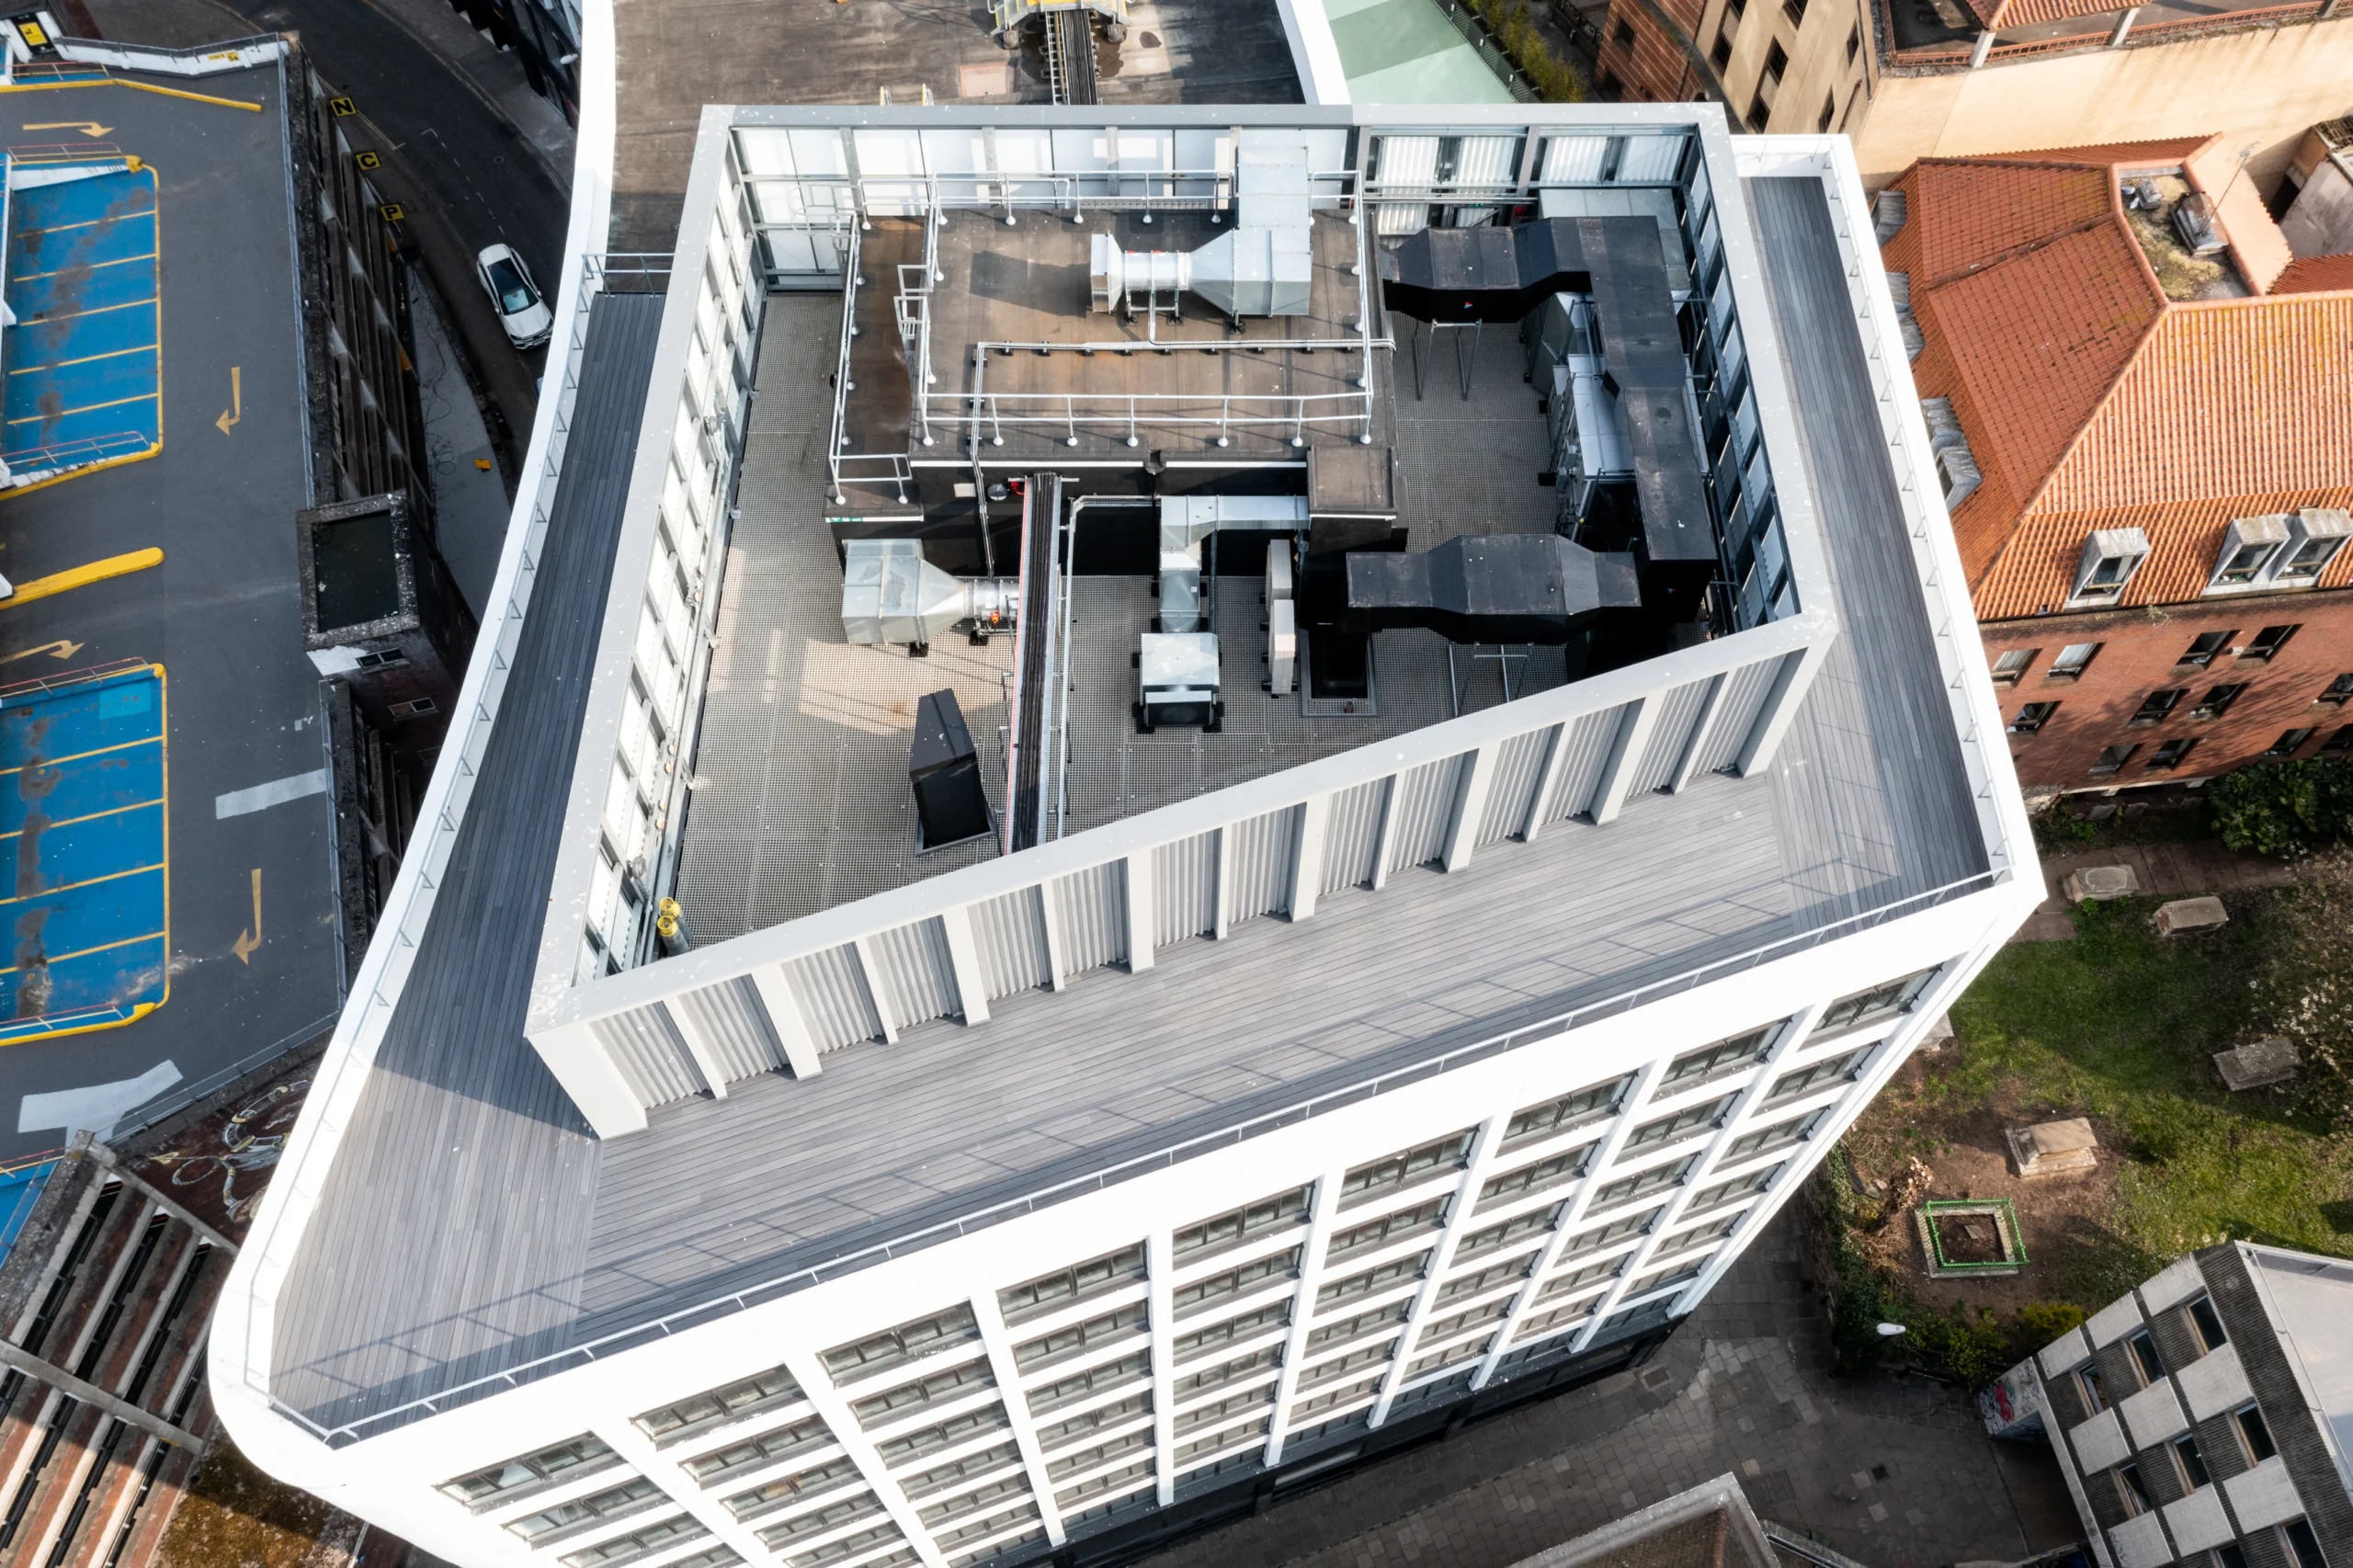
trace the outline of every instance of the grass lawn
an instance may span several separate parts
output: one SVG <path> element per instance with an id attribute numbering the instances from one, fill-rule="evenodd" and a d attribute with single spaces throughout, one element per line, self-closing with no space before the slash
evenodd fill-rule
<path id="1" fill-rule="evenodd" d="M 2299 1108 L 2293 1087 L 2231 1095 L 2221 1086 L 2210 1053 L 2254 1038 L 2246 982 L 2261 946 L 2265 894 L 2231 899 L 2233 925 L 2207 937 L 2159 939 L 2150 924 L 2155 900 L 2120 901 L 2079 909 L 2075 939 L 2009 946 L 1952 1009 L 1957 1042 L 1910 1064 L 1855 1128 L 1848 1145 L 1865 1176 L 1884 1179 L 1914 1153 L 1940 1172 L 1935 1194 L 1945 1197 L 1948 1173 L 1969 1172 L 1977 1197 L 2017 1194 L 2037 1266 L 2016 1283 L 2022 1295 L 2099 1308 L 2183 1252 L 2230 1237 L 2353 1256 L 2353 1141 L 2335 1139 Z M 2001 1161 L 2000 1128 L 2078 1115 L 2091 1118 L 2106 1149 L 2098 1176 L 2017 1182 Z"/>

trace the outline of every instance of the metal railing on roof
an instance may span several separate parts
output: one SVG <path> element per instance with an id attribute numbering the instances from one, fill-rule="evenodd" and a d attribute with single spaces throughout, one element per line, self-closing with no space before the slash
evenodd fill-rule
<path id="1" fill-rule="evenodd" d="M 626 1350 L 849 1273 L 951 1240 L 1209 1152 L 1298 1123 L 1533 1041 L 1575 1028 L 2005 883 L 2008 871 L 1988 870 L 1608 996 L 1360 1080 L 1028 1194 L 721 1295 L 368 1415 L 333 1426 L 319 1423 L 262 1390 L 271 1407 L 332 1446 L 347 1446 L 370 1435 Z"/>

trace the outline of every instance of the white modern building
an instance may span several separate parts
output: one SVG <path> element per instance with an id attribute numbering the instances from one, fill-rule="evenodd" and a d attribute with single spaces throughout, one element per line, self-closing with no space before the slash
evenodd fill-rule
<path id="1" fill-rule="evenodd" d="M 1731 138 L 1705 106 L 1457 108 L 709 108 L 674 257 L 604 258 L 594 113 L 541 420 L 489 621 L 396 894 L 215 1322 L 213 1391 L 239 1447 L 266 1468 L 457 1563 L 576 1568 L 1106 1560 L 1485 1408 L 1629 1364 L 1674 1329 L 2042 893 L 1862 194 L 1842 141 Z M 953 692 L 989 828 L 938 848 L 920 843 L 909 747 Z M 1196 657 L 1191 714 L 1137 710 L 1171 644 Z M 1470 256 L 1480 328 L 1443 317 Z"/>

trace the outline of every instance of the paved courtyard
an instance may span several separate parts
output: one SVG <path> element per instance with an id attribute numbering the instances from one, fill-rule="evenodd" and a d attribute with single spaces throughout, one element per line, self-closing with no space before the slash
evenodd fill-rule
<path id="1" fill-rule="evenodd" d="M 1499 1568 L 1720 1473 L 1737 1471 L 1758 1514 L 1820 1540 L 1872 1568 L 1938 1568 L 1973 1561 L 2013 1562 L 2081 1539 L 2056 1463 L 2040 1445 L 1998 1444 L 1986 1437 L 1963 1393 L 1920 1379 L 1831 1380 L 1823 1317 L 1809 1283 L 1801 1218 L 1778 1219 L 1649 1366 L 1507 1414 L 1186 1543 L 1149 1561 L 1157 1568 Z"/>

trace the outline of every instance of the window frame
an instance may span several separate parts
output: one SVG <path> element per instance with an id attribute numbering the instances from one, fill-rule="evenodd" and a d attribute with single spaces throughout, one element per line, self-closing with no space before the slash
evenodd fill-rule
<path id="1" fill-rule="evenodd" d="M 2301 630 L 2302 622 L 2279 623 L 2260 628 L 2255 636 L 2236 653 L 2235 658 L 2268 663 L 2285 648 Z"/>
<path id="2" fill-rule="evenodd" d="M 2273 565 L 2270 581 L 2275 587 L 2302 588 L 2314 586 L 2353 540 L 2353 515 L 2342 508 L 2306 507 L 2287 515 L 2290 540 Z"/>
<path id="3" fill-rule="evenodd" d="M 2206 1354 L 2213 1353 L 2230 1343 L 2227 1328 L 2222 1323 L 2210 1294 L 2202 1293 L 2185 1305 L 2183 1312 L 2189 1324 L 2192 1334 Z M 2206 1312 L 2201 1315 L 2199 1311 L 2201 1306 Z"/>
<path id="4" fill-rule="evenodd" d="M 2104 647 L 2103 641 L 2063 645 L 2042 677 L 2047 682 L 2075 682 L 2089 668 Z M 2071 663 L 2068 656 L 2083 650 L 2081 658 Z"/>
<path id="5" fill-rule="evenodd" d="M 2290 540 L 2285 514 L 2265 514 L 2233 519 L 2227 527 L 2204 590 L 2207 595 L 2253 591 L 2267 585 L 2270 568 L 2279 561 Z"/>
<path id="6" fill-rule="evenodd" d="M 2265 759 L 2283 759 L 2292 757 L 2318 731 L 2318 726 L 2303 726 L 2286 729 L 2274 743 L 2260 755 Z"/>
<path id="7" fill-rule="evenodd" d="M 2189 693 L 2188 687 L 2154 688 L 2147 692 L 2127 722 L 2127 728 L 2147 728 L 2161 725 L 2171 718 Z"/>
<path id="8" fill-rule="evenodd" d="M 2232 1428 L 2251 1468 L 2278 1454 L 2276 1440 L 2269 1432 L 2268 1420 L 2256 1401 L 2249 1401 L 2231 1410 L 2230 1416 Z"/>
<path id="9" fill-rule="evenodd" d="M 2156 1505 L 2140 1471 L 2138 1459 L 2121 1460 L 2110 1470 L 2115 1492 L 2128 1517 L 2137 1517 L 2155 1511 Z"/>
<path id="10" fill-rule="evenodd" d="M 1989 676 L 1995 685 L 2017 685 L 2032 666 L 2040 651 L 2038 647 L 2003 650 L 1997 653 L 1989 668 Z"/>
<path id="11" fill-rule="evenodd" d="M 2211 722 L 2223 717 L 2239 699 L 2244 696 L 2251 682 L 2225 682 L 2213 685 L 2189 711 L 2188 717 L 2193 721 Z"/>
<path id="12" fill-rule="evenodd" d="M 2149 771 L 2170 772 L 2178 769 L 2200 743 L 2197 737 L 2176 736 L 2163 741 L 2144 766 Z"/>
<path id="13" fill-rule="evenodd" d="M 2087 769 L 2087 776 L 2097 778 L 2112 777 L 2121 772 L 2142 749 L 2138 743 L 2124 743 L 2107 747 Z"/>
<path id="14" fill-rule="evenodd" d="M 2087 536 L 2082 549 L 2068 599 L 2069 606 L 2117 604 L 2149 558 L 2150 547 L 2146 533 L 2138 528 L 2095 529 Z M 2121 562 L 2111 571 L 2111 562 Z"/>
<path id="15" fill-rule="evenodd" d="M 2006 727 L 2006 733 L 2014 735 L 2030 736 L 2040 733 L 2062 706 L 2058 700 L 2041 700 L 2024 704 Z"/>
<path id="16" fill-rule="evenodd" d="M 2210 666 L 2214 659 L 2230 649 L 2232 640 L 2236 634 L 2236 628 L 2200 632 L 2176 661 L 2176 668 L 2204 668 Z"/>

